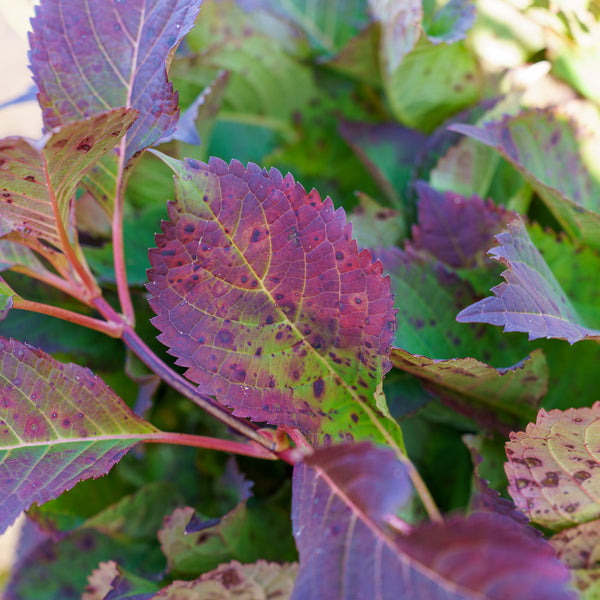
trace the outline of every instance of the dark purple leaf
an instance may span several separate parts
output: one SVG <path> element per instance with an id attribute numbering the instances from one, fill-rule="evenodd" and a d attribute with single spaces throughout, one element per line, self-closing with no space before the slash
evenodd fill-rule
<path id="1" fill-rule="evenodd" d="M 457 317 L 457 321 L 466 323 L 480 322 L 503 326 L 505 332 L 519 331 L 528 333 L 530 340 L 542 337 L 565 339 L 572 344 L 583 339 L 600 339 L 600 331 L 587 328 L 564 293 L 561 287 L 539 252 L 532 243 L 522 220 L 518 218 L 508 225 L 509 232 L 496 236 L 500 246 L 491 250 L 490 254 L 497 260 L 508 267 L 502 274 L 505 282 L 493 288 L 494 297 L 486 298 L 462 310 Z"/>
<path id="2" fill-rule="evenodd" d="M 33 31 L 30 35 L 30 55 L 31 67 L 39 92 L 39 98 L 46 129 L 80 120 L 117 107 L 135 107 L 141 116 L 127 135 L 124 160 L 128 161 L 134 153 L 155 143 L 175 130 L 178 117 L 177 95 L 167 79 L 166 62 L 169 53 L 192 27 L 202 0 L 89 0 L 83 4 L 80 0 L 43 0 L 32 22 Z"/>
<path id="3" fill-rule="evenodd" d="M 485 253 L 495 244 L 494 235 L 506 228 L 508 222 L 516 217 L 515 213 L 495 205 L 491 200 L 485 201 L 477 196 L 467 198 L 452 192 L 439 192 L 423 182 L 417 182 L 417 191 L 419 196 L 418 213 L 418 224 L 412 227 L 412 246 L 417 250 L 429 252 L 442 262 L 455 268 L 472 267 L 483 262 Z"/>
<path id="4" fill-rule="evenodd" d="M 417 600 L 429 599 L 460 600 L 488 599 L 492 600 L 573 599 L 564 588 L 569 574 L 555 557 L 552 547 L 541 539 L 523 535 L 522 526 L 502 515 L 478 513 L 466 518 L 454 518 L 444 524 L 428 524 L 416 527 L 413 533 L 403 538 L 385 522 L 410 495 L 411 489 L 405 469 L 391 451 L 364 444 L 334 446 L 320 450 L 295 467 L 293 485 L 293 525 L 300 556 L 300 569 L 292 600 L 346 600 L 363 598 Z"/>
<path id="5" fill-rule="evenodd" d="M 150 302 L 157 315 L 152 321 L 162 333 L 159 338 L 187 369 L 186 376 L 205 392 L 216 395 L 219 401 L 233 407 L 235 415 L 299 427 L 314 440 L 383 435 L 374 399 L 375 390 L 389 367 L 389 349 L 394 327 L 393 298 L 379 262 L 373 262 L 369 251 L 359 252 L 342 209 L 335 211 L 329 198 L 322 201 L 314 189 L 309 195 L 289 174 L 283 178 L 275 168 L 268 172 L 250 163 L 247 169 L 235 160 L 229 165 L 215 158 L 208 165 L 194 160 L 178 161 L 162 157 L 176 172 L 176 202 L 169 205 L 170 222 L 163 223 L 163 234 L 156 237 L 158 248 L 150 251 Z M 395 425 L 383 418 L 384 426 L 395 430 Z"/>
<path id="6" fill-rule="evenodd" d="M 0 338 L 0 405 L 2 412 L 0 423 L 0 531 L 4 530 L 24 510 L 36 502 L 40 504 L 56 497 L 83 479 L 96 478 L 107 473 L 136 442 L 151 437 L 157 431 L 153 426 L 134 415 L 115 393 L 88 370 L 73 364 L 61 364 L 43 352 L 20 342 Z"/>

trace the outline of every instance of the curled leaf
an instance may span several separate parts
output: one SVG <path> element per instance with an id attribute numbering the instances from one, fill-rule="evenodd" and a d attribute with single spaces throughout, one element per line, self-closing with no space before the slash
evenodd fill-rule
<path id="1" fill-rule="evenodd" d="M 579 316 L 541 255 L 531 241 L 523 222 L 520 218 L 511 222 L 508 227 L 509 231 L 497 236 L 500 246 L 491 250 L 490 254 L 497 260 L 508 267 L 502 274 L 505 282 L 493 288 L 494 297 L 486 298 L 462 310 L 457 317 L 458 322 L 480 322 L 503 326 L 506 332 L 519 331 L 528 333 L 530 340 L 542 337 L 564 339 L 572 344 L 583 339 L 600 339 L 600 331 L 588 328 Z"/>
<path id="2" fill-rule="evenodd" d="M 505 466 L 509 482 L 509 492 L 518 507 L 533 521 L 551 529 L 559 529 L 600 517 L 600 454 L 597 441 L 600 435 L 600 403 L 596 403 L 590 408 L 586 407 L 577 409 L 540 411 L 535 424 L 530 423 L 524 432 L 512 433 L 506 448 L 508 461 Z"/>
<path id="3" fill-rule="evenodd" d="M 315 190 L 308 194 L 289 174 L 284 177 L 275 169 L 268 172 L 250 163 L 247 169 L 235 160 L 229 165 L 214 157 L 207 165 L 191 159 L 182 162 L 162 157 L 176 172 L 176 202 L 169 206 L 170 221 L 163 224 L 163 234 L 156 237 L 157 248 L 150 251 L 150 303 L 157 315 L 152 321 L 161 332 L 160 339 L 187 369 L 185 375 L 207 393 L 213 394 L 239 416 L 299 427 L 315 440 L 381 435 L 380 416 L 375 408 L 374 395 L 384 373 L 390 368 L 389 353 L 395 323 L 389 278 L 383 276 L 381 264 L 373 261 L 368 251 L 359 252 L 342 209 L 335 211 L 329 197 L 322 201 Z"/>

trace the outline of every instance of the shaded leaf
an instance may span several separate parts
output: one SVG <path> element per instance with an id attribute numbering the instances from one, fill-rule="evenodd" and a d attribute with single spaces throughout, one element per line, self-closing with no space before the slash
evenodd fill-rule
<path id="1" fill-rule="evenodd" d="M 106 474 L 134 444 L 157 431 L 153 426 L 135 416 L 119 398 L 97 377 L 88 370 L 73 364 L 63 365 L 42 352 L 19 342 L 1 338 L 0 343 L 0 406 L 2 410 L 0 445 L 0 527 L 2 531 L 13 522 L 20 512 L 35 502 L 40 504 L 57 496 L 81 480 Z"/>
<path id="2" fill-rule="evenodd" d="M 539 350 L 534 351 L 528 358 L 515 366 L 504 369 L 496 369 L 473 358 L 456 359 L 441 361 L 413 355 L 400 349 L 392 348 L 392 357 L 393 365 L 419 377 L 426 385 L 427 389 L 439 395 L 443 401 L 461 413 L 474 419 L 485 428 L 505 427 L 518 423 L 520 419 L 531 418 L 541 399 L 547 391 L 548 367 L 543 353 Z"/>
<path id="3" fill-rule="evenodd" d="M 167 600 L 192 600 L 208 598 L 212 600 L 262 600 L 266 598 L 274 600 L 286 600 L 290 597 L 298 568 L 296 564 L 282 564 L 270 563 L 261 560 L 254 564 L 241 564 L 235 560 L 228 564 L 223 564 L 214 570 L 204 574 L 199 578 L 193 581 L 177 581 L 160 591 L 154 598 L 163 598 Z"/>
<path id="4" fill-rule="evenodd" d="M 551 529 L 560 529 L 600 517 L 600 476 L 595 472 L 600 466 L 600 458 L 595 440 L 596 432 L 600 424 L 600 403 L 596 403 L 590 408 L 540 411 L 535 424 L 530 423 L 524 432 L 511 433 L 510 441 L 506 445 L 507 462 L 505 467 L 509 482 L 508 491 L 518 507 L 533 521 Z"/>
<path id="5" fill-rule="evenodd" d="M 169 205 L 170 222 L 162 224 L 164 233 L 156 237 L 158 248 L 150 251 L 150 302 L 157 315 L 152 321 L 161 332 L 159 339 L 168 346 L 180 365 L 187 366 L 186 376 L 222 402 L 234 408 L 234 414 L 272 423 L 298 426 L 314 440 L 381 435 L 384 418 L 376 415 L 373 396 L 383 375 L 390 367 L 388 355 L 394 325 L 389 280 L 381 276 L 381 263 L 374 263 L 366 250 L 359 253 L 342 210 L 334 211 L 330 198 L 322 202 L 316 190 L 309 194 L 288 174 L 284 179 L 277 170 L 263 171 L 251 163 L 246 170 L 237 160 L 229 165 L 213 157 L 208 165 L 194 161 L 181 162 L 165 158 L 176 173 L 176 202 Z"/>
<path id="6" fill-rule="evenodd" d="M 450 44 L 465 38 L 468 31 L 473 25 L 476 17 L 476 9 L 473 0 L 450 0 L 431 15 L 426 14 L 423 20 L 423 28 L 430 41 L 434 43 L 445 43 Z"/>
<path id="7" fill-rule="evenodd" d="M 466 198 L 454 192 L 439 192 L 423 182 L 417 182 L 417 191 L 419 196 L 418 213 L 418 224 L 412 227 L 412 245 L 415 249 L 428 252 L 444 263 L 454 268 L 471 267 L 484 262 L 484 254 L 494 245 L 495 240 L 494 235 L 504 229 L 509 221 L 517 215 L 495 205 L 490 200 L 486 202 L 477 196 Z"/>
<path id="8" fill-rule="evenodd" d="M 502 274 L 505 281 L 492 289 L 494 297 L 486 298 L 462 310 L 457 317 L 458 322 L 481 322 L 504 326 L 504 332 L 520 331 L 528 333 L 530 340 L 542 337 L 566 339 L 571 344 L 583 339 L 600 339 L 600 331 L 587 328 L 564 293 L 560 285 L 529 237 L 523 222 L 520 218 L 511 222 L 508 227 L 509 231 L 496 236 L 500 245 L 489 252 L 495 259 L 508 267 Z"/>
<path id="9" fill-rule="evenodd" d="M 114 148 L 130 128 L 137 115 L 137 110 L 118 109 L 61 127 L 53 131 L 47 139 L 36 142 L 22 138 L 6 138 L 0 144 L 0 161 L 2 165 L 0 180 L 3 201 L 0 205 L 3 227 L 17 234 L 20 239 L 31 237 L 43 239 L 57 249 L 61 249 L 63 245 L 53 210 L 53 202 L 56 202 L 62 228 L 66 231 L 71 244 L 77 243 L 72 224 L 73 196 L 80 181 L 98 160 Z"/>
<path id="10" fill-rule="evenodd" d="M 513 117 L 507 116 L 502 121 L 487 123 L 481 127 L 466 125 L 452 125 L 451 129 L 469 136 L 495 149 L 515 167 L 519 170 L 544 201 L 557 220 L 573 238 L 588 243 L 596 248 L 600 246 L 600 217 L 597 213 L 600 208 L 600 185 L 595 157 L 598 153 L 598 140 L 591 134 L 576 129 L 574 124 L 561 117 L 558 112 L 550 110 L 531 110 Z"/>
<path id="11" fill-rule="evenodd" d="M 546 542 L 523 535 L 521 526 L 500 515 L 475 514 L 466 519 L 456 518 L 444 524 L 428 524 L 416 527 L 413 533 L 403 538 L 386 525 L 386 517 L 394 512 L 411 494 L 406 473 L 391 451 L 354 443 L 320 450 L 295 467 L 293 513 L 295 535 L 300 554 L 300 570 L 292 599 L 398 598 L 413 599 L 434 598 L 455 599 L 488 598 L 493 599 L 572 598 L 562 587 L 568 578 L 566 570 L 554 557 L 553 549 Z"/>
<path id="12" fill-rule="evenodd" d="M 365 165 L 389 200 L 395 206 L 401 206 L 406 199 L 408 185 L 414 169 L 416 158 L 425 145 L 426 137 L 418 131 L 412 130 L 393 122 L 376 124 L 346 121 L 342 121 L 339 126 L 339 131 L 342 136 Z"/>
<path id="13" fill-rule="evenodd" d="M 353 235 L 360 247 L 369 248 L 380 247 L 385 248 L 393 246 L 400 238 L 404 230 L 404 221 L 398 211 L 381 205 L 365 194 L 358 192 L 359 204 L 350 215 L 349 219 L 353 227 Z"/>
<path id="14" fill-rule="evenodd" d="M 30 36 L 30 60 L 35 82 L 39 89 L 38 99 L 43 110 L 44 123 L 47 129 L 84 119 L 115 107 L 135 107 L 141 116 L 128 133 L 124 153 L 125 164 L 138 151 L 155 143 L 175 129 L 178 117 L 177 96 L 167 79 L 166 59 L 170 51 L 192 27 L 202 0 L 140 0 L 107 4 L 102 0 L 92 0 L 83 5 L 77 0 L 45 0 L 37 9 L 32 24 L 33 32 Z"/>
<path id="15" fill-rule="evenodd" d="M 594 520 L 560 532 L 550 538 L 550 542 L 556 550 L 558 558 L 570 569 L 573 586 L 578 592 L 582 600 L 595 600 L 600 592 L 600 569 L 597 565 L 600 561 L 600 521 Z"/>

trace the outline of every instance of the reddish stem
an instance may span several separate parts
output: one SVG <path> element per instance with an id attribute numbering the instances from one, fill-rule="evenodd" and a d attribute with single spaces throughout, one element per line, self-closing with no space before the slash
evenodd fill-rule
<path id="1" fill-rule="evenodd" d="M 262 459 L 277 460 L 279 457 L 275 454 L 258 445 L 203 436 L 192 435 L 172 432 L 160 432 L 142 441 L 146 443 L 164 443 L 218 450 Z"/>
<path id="2" fill-rule="evenodd" d="M 59 318 L 63 320 L 78 324 L 91 329 L 98 331 L 114 338 L 120 338 L 123 330 L 123 326 L 117 322 L 107 322 L 62 308 L 37 302 L 31 301 L 15 296 L 13 300 L 13 308 L 23 310 L 40 313 Z"/>

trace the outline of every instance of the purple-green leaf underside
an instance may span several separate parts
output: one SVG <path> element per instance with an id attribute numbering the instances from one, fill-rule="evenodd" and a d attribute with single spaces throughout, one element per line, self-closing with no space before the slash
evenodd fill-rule
<path id="1" fill-rule="evenodd" d="M 459 124 L 452 125 L 449 129 L 471 137 L 495 149 L 518 170 L 522 173 L 570 236 L 600 248 L 600 184 L 598 180 L 597 162 L 589 158 L 597 155 L 599 140 L 590 134 L 576 129 L 575 125 L 551 110 L 531 110 L 515 116 L 508 116 L 498 122 L 486 123 L 482 127 Z"/>
<path id="2" fill-rule="evenodd" d="M 178 98 L 167 78 L 166 61 L 169 53 L 192 27 L 202 0 L 86 0 L 42 0 L 32 24 L 33 31 L 30 35 L 30 60 L 35 82 L 39 89 L 38 99 L 43 111 L 44 124 L 47 129 L 86 118 L 117 107 L 137 108 L 140 117 L 127 135 L 124 159 L 125 163 L 138 151 L 155 143 L 175 130 L 178 118 Z"/>
<path id="3" fill-rule="evenodd" d="M 517 219 L 508 224 L 509 231 L 496 236 L 500 246 L 491 250 L 490 254 L 497 260 L 508 267 L 502 274 L 505 281 L 492 289 L 494 297 L 486 298 L 462 310 L 457 316 L 457 320 L 464 323 L 481 322 L 504 327 L 504 331 L 509 332 L 515 331 L 528 333 L 530 340 L 543 337 L 565 339 L 571 344 L 584 339 L 600 339 L 600 331 L 588 328 L 579 316 L 541 255 L 533 244 L 521 219 Z"/>
<path id="4" fill-rule="evenodd" d="M 374 395 L 384 373 L 390 368 L 389 355 L 395 324 L 389 278 L 383 276 L 380 262 L 374 262 L 368 250 L 359 252 L 342 209 L 336 210 L 328 197 L 323 202 L 315 190 L 309 193 L 288 174 L 284 178 L 275 168 L 268 172 L 250 163 L 247 169 L 235 160 L 229 165 L 213 157 L 208 165 L 191 159 L 182 162 L 162 157 L 176 171 L 176 201 L 169 206 L 170 221 L 163 224 L 163 234 L 156 237 L 157 248 L 150 251 L 150 303 L 157 315 L 152 321 L 161 332 L 159 338 L 186 369 L 186 376 L 205 393 L 213 394 L 239 416 L 298 427 L 315 440 L 382 436 L 381 416 L 375 407 Z"/>
<path id="5" fill-rule="evenodd" d="M 294 468 L 292 517 L 295 536 L 300 556 L 300 568 L 292 600 L 356 600 L 363 598 L 382 600 L 420 600 L 434 598 L 442 600 L 491 600 L 572 599 L 572 595 L 564 589 L 569 573 L 555 558 L 553 548 L 543 539 L 526 534 L 521 524 L 501 515 L 477 513 L 467 518 L 456 517 L 443 524 L 418 525 L 410 535 L 402 536 L 388 526 L 388 519 L 410 496 L 411 490 L 405 469 L 391 451 L 364 444 L 341 445 L 319 450 Z"/>
<path id="6" fill-rule="evenodd" d="M 73 364 L 61 364 L 43 352 L 17 341 L 0 338 L 0 532 L 12 523 L 18 514 L 36 502 L 40 504 L 56 497 L 83 479 L 96 478 L 107 473 L 136 442 L 150 437 L 158 431 L 153 426 L 136 416 L 99 378 L 86 369 Z"/>

